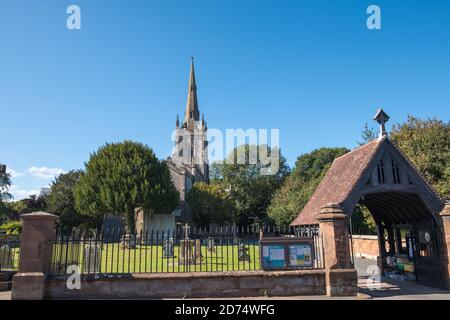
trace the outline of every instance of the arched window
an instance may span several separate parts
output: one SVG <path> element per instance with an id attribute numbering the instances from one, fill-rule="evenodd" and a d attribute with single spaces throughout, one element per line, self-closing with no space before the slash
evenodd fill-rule
<path id="1" fill-rule="evenodd" d="M 380 184 L 385 184 L 385 178 L 384 165 L 383 160 L 380 160 L 380 161 L 377 166 L 377 170 L 378 182 Z"/>
<path id="2" fill-rule="evenodd" d="M 400 171 L 398 163 L 393 160 L 392 161 L 392 166 L 393 180 L 394 184 L 399 184 L 401 183 L 400 176 Z"/>

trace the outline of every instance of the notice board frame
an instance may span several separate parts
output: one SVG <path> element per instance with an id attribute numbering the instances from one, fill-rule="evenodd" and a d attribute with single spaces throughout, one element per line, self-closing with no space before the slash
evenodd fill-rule
<path id="1" fill-rule="evenodd" d="M 314 237 L 288 237 L 284 238 L 276 237 L 269 237 L 265 238 L 260 238 L 260 265 L 262 270 L 289 270 L 310 269 L 314 269 L 314 262 L 316 258 L 315 246 Z M 311 260 L 311 265 L 291 265 L 290 260 L 290 247 L 295 245 L 306 245 L 310 246 Z M 284 249 L 284 258 L 285 264 L 284 266 L 276 265 L 272 266 L 268 266 L 264 262 L 264 257 L 263 253 L 264 249 L 264 246 L 269 246 L 276 247 Z"/>

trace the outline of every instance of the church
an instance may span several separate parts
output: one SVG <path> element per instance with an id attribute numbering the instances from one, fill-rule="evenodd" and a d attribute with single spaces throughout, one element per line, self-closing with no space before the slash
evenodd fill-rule
<path id="1" fill-rule="evenodd" d="M 145 232 L 149 230 L 174 230 L 177 224 L 191 223 L 192 219 L 192 215 L 186 203 L 186 197 L 195 182 L 209 182 L 209 174 L 207 132 L 207 124 L 203 115 L 200 121 L 200 113 L 198 104 L 197 91 L 193 58 L 192 57 L 190 68 L 190 75 L 188 87 L 188 92 L 184 118 L 181 123 L 178 114 L 176 118 L 174 141 L 174 147 L 171 156 L 166 160 L 171 176 L 173 182 L 180 195 L 178 207 L 172 213 L 158 213 L 146 212 L 142 209 L 136 209 L 136 227 L 138 232 Z"/>

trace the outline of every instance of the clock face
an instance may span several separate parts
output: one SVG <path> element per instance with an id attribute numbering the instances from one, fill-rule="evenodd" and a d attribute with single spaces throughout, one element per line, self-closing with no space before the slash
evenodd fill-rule
<path id="1" fill-rule="evenodd" d="M 425 232 L 424 237 L 427 242 L 429 242 L 431 238 L 429 233 L 427 232 Z"/>

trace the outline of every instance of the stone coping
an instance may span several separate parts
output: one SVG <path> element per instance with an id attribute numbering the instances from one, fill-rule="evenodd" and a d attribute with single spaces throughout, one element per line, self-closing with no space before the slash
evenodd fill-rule
<path id="1" fill-rule="evenodd" d="M 352 238 L 355 239 L 374 240 L 378 240 L 378 236 L 374 235 L 352 235 Z"/>
<path id="2" fill-rule="evenodd" d="M 173 279 L 183 279 L 190 278 L 195 279 L 218 278 L 230 278 L 259 277 L 298 277 L 312 275 L 321 275 L 325 274 L 325 269 L 305 269 L 301 270 L 271 271 L 255 270 L 257 271 L 246 271 L 200 272 L 190 272 L 168 273 L 142 273 L 120 274 L 107 274 L 93 275 L 95 274 L 82 275 L 82 281 L 97 281 L 120 280 L 141 280 L 145 279 L 150 280 Z M 50 277 L 49 281 L 65 281 L 68 276 L 56 276 L 54 277 Z"/>

